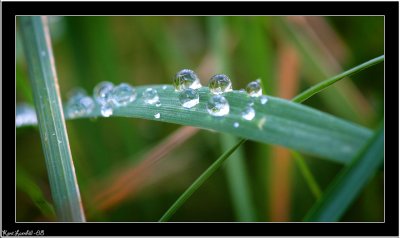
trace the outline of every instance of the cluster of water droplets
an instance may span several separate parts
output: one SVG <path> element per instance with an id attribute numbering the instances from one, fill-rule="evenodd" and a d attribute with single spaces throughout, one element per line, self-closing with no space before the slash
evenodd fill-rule
<path id="1" fill-rule="evenodd" d="M 181 104 L 184 108 L 192 108 L 199 104 L 199 94 L 198 89 L 201 88 L 201 84 L 199 78 L 195 72 L 191 70 L 187 69 L 183 69 L 176 74 L 173 82 L 175 90 L 175 91 L 179 93 L 178 98 Z"/>
<path id="2" fill-rule="evenodd" d="M 210 92 L 206 106 L 206 109 L 209 114 L 215 117 L 222 117 L 228 115 L 230 111 L 229 101 L 223 96 L 227 93 L 232 91 L 232 83 L 228 76 L 221 74 L 216 74 L 210 78 L 208 85 Z M 179 93 L 178 98 L 181 104 L 185 108 L 191 108 L 199 104 L 199 94 L 197 89 L 201 87 L 200 80 L 194 71 L 185 69 L 178 72 L 175 77 L 173 83 L 175 91 Z M 242 93 L 247 93 L 249 101 L 240 113 L 241 117 L 245 120 L 250 121 L 256 116 L 256 112 L 252 105 L 258 100 L 263 105 L 268 102 L 268 97 L 262 94 L 261 81 L 258 79 L 248 84 L 245 89 L 238 90 Z M 239 122 L 234 122 L 233 126 L 237 129 L 240 125 Z"/>
<path id="3" fill-rule="evenodd" d="M 85 91 L 80 88 L 73 90 L 68 99 L 65 111 L 70 118 L 88 116 L 98 107 L 103 117 L 108 117 L 112 115 L 115 108 L 127 106 L 129 104 L 135 102 L 138 96 L 135 88 L 126 83 L 122 83 L 116 86 L 113 83 L 104 81 L 97 84 L 94 88 L 92 97 L 87 95 Z M 233 91 L 232 87 L 232 83 L 228 76 L 221 74 L 216 74 L 210 78 L 208 85 L 209 92 L 206 103 L 206 109 L 209 114 L 214 117 L 224 117 L 230 113 L 230 106 L 225 94 Z M 200 102 L 200 97 L 199 90 L 202 86 L 198 76 L 194 71 L 187 69 L 183 69 L 176 74 L 173 83 L 174 88 L 181 106 L 187 109 L 195 108 Z M 241 109 L 240 116 L 243 120 L 250 121 L 256 116 L 256 112 L 253 107 L 257 100 L 263 105 L 268 102 L 268 97 L 262 94 L 262 89 L 260 80 L 255 80 L 247 85 L 245 89 L 238 90 L 242 93 L 248 94 L 246 106 Z M 37 124 L 35 109 L 25 104 L 17 106 L 16 125 Z M 144 90 L 141 95 L 143 103 L 159 107 L 161 106 L 160 97 L 156 89 L 149 87 Z M 158 120 L 161 116 L 161 112 L 156 112 L 152 115 Z M 239 122 L 234 122 L 232 127 L 237 128 L 240 126 Z M 167 90 L 169 86 L 163 85 L 162 90 Z"/>

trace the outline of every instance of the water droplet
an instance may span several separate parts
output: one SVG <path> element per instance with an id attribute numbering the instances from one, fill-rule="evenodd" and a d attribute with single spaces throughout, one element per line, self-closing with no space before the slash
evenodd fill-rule
<path id="1" fill-rule="evenodd" d="M 86 95 L 86 93 L 82 88 L 79 88 L 72 90 L 69 94 L 70 97 L 67 103 L 67 107 L 66 109 L 67 115 L 71 118 L 79 117 L 82 116 L 87 115 L 91 113 L 95 107 L 95 104 L 92 98 Z"/>
<path id="2" fill-rule="evenodd" d="M 108 102 L 108 103 L 103 104 L 105 105 L 101 105 L 101 113 L 103 117 L 110 117 L 113 113 L 113 109 L 112 105 L 113 107 L 112 103 Z"/>
<path id="3" fill-rule="evenodd" d="M 241 113 L 242 118 L 246 120 L 250 120 L 249 121 L 253 119 L 255 116 L 255 110 L 251 107 L 249 106 L 245 108 Z"/>
<path id="4" fill-rule="evenodd" d="M 219 117 L 222 116 L 229 114 L 229 108 L 230 110 L 229 104 L 225 97 L 224 97 L 220 95 L 213 95 L 209 100 L 207 104 L 207 110 L 210 115 Z"/>
<path id="5" fill-rule="evenodd" d="M 262 95 L 262 90 L 259 79 L 256 81 L 251 82 L 246 86 L 246 90 L 249 96 L 254 97 L 258 97 Z"/>
<path id="6" fill-rule="evenodd" d="M 114 86 L 111 82 L 105 82 L 106 81 L 98 83 L 94 89 L 94 91 L 93 96 L 96 101 L 97 102 L 101 105 L 105 104 L 111 100 L 112 100 L 112 93 Z"/>
<path id="7" fill-rule="evenodd" d="M 167 85 L 165 85 L 161 87 L 163 88 L 161 89 L 166 90 L 167 89 Z"/>
<path id="8" fill-rule="evenodd" d="M 197 90 L 188 88 L 190 89 L 184 89 L 184 90 L 180 92 L 178 97 L 180 102 L 183 107 L 187 108 L 191 108 L 198 104 L 199 102 L 199 94 Z"/>
<path id="9" fill-rule="evenodd" d="M 173 82 L 175 89 L 175 91 L 181 91 L 184 89 L 190 88 L 193 89 L 197 89 L 201 87 L 200 81 L 198 77 L 194 71 L 188 69 L 184 69 L 180 71 L 175 75 L 175 78 Z"/>
<path id="10" fill-rule="evenodd" d="M 113 103 L 117 106 L 124 106 L 136 100 L 137 94 L 135 89 L 130 85 L 126 83 L 122 83 L 112 89 L 112 97 Z"/>
<path id="11" fill-rule="evenodd" d="M 232 86 L 231 81 L 226 75 L 222 74 L 217 74 L 212 77 L 209 82 L 209 88 L 211 93 L 216 94 L 221 94 L 223 93 L 232 91 Z"/>
<path id="12" fill-rule="evenodd" d="M 236 128 L 240 127 L 239 126 L 239 123 L 238 122 L 234 122 L 233 126 Z"/>
<path id="13" fill-rule="evenodd" d="M 57 140 L 59 145 L 60 144 L 63 142 L 61 140 Z"/>
<path id="14" fill-rule="evenodd" d="M 157 90 L 156 90 L 152 88 L 147 88 L 142 94 L 144 102 L 151 105 L 159 103 L 159 98 Z"/>
<path id="15" fill-rule="evenodd" d="M 160 117 L 160 113 L 156 113 L 155 115 L 154 113 L 154 117 L 157 119 L 161 118 Z"/>
<path id="16" fill-rule="evenodd" d="M 155 105 L 157 106 L 155 107 L 160 107 L 162 105 L 160 101 L 159 101 L 158 102 L 157 101 Z"/>
<path id="17" fill-rule="evenodd" d="M 24 103 L 21 103 L 16 106 L 16 125 L 17 127 L 25 125 L 32 125 L 37 124 L 37 118 L 35 110 L 32 106 L 29 105 Z"/>
<path id="18" fill-rule="evenodd" d="M 263 105 L 267 103 L 268 101 L 268 97 L 264 95 L 263 94 L 260 98 L 261 105 L 262 103 Z"/>

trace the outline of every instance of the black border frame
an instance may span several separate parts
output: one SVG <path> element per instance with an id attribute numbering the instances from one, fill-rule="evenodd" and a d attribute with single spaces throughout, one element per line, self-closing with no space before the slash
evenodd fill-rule
<path id="1" fill-rule="evenodd" d="M 3 74 L 2 103 L 4 115 L 2 122 L 4 131 L 2 145 L 2 214 L 2 230 L 13 231 L 44 230 L 46 236 L 63 235 L 89 235 L 93 236 L 124 235 L 222 235 L 226 236 L 271 235 L 327 235 L 331 236 L 344 235 L 370 236 L 381 235 L 399 236 L 399 183 L 398 176 L 399 160 L 398 148 L 399 142 L 398 135 L 398 91 L 399 77 L 398 73 L 399 57 L 399 2 L 393 2 L 2 2 L 2 24 Z M 14 135 L 15 121 L 12 116 L 15 108 L 7 98 L 16 98 L 12 90 L 5 90 L 14 86 L 15 68 L 13 60 L 15 55 L 15 15 L 184 15 L 191 15 L 385 15 L 385 106 L 389 104 L 385 121 L 385 141 L 386 169 L 385 174 L 386 191 L 385 198 L 385 223 L 379 223 L 29 223 L 15 222 L 14 204 L 15 198 L 15 164 L 11 156 L 13 149 L 14 140 L 10 140 L 10 135 Z M 395 119 L 394 123 L 386 119 Z M 396 145 L 386 146 L 392 143 Z"/>

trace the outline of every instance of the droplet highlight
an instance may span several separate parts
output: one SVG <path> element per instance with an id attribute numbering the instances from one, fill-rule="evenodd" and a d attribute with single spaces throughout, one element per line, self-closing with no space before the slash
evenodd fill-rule
<path id="1" fill-rule="evenodd" d="M 137 96 L 136 90 L 130 85 L 126 83 L 121 83 L 112 89 L 112 100 L 116 107 L 117 106 L 126 106 L 126 105 L 135 101 Z"/>
<path id="2" fill-rule="evenodd" d="M 209 81 L 209 89 L 212 94 L 220 94 L 232 91 L 232 85 L 231 81 L 228 76 L 227 76 L 223 74 L 216 74 L 218 75 L 214 75 Z"/>
<path id="3" fill-rule="evenodd" d="M 189 89 L 184 89 L 184 90 L 180 92 L 178 97 L 180 102 L 183 107 L 187 108 L 191 108 L 195 106 L 199 103 L 199 95 L 198 91 L 194 89 L 188 88 Z"/>
<path id="4" fill-rule="evenodd" d="M 105 117 L 110 117 L 113 113 L 113 106 L 111 102 L 109 102 L 102 105 L 101 104 L 101 109 L 100 111 L 102 116 Z"/>
<path id="5" fill-rule="evenodd" d="M 262 90 L 260 82 L 260 80 L 256 80 L 249 83 L 246 87 L 246 91 L 250 97 L 258 97 L 262 95 Z"/>
<path id="6" fill-rule="evenodd" d="M 183 69 L 176 74 L 174 79 L 173 84 L 175 88 L 175 91 L 179 91 L 179 92 L 185 89 L 191 88 L 192 89 L 197 89 L 201 87 L 201 84 L 199 79 L 196 73 L 193 71 L 189 69 Z"/>
<path id="7" fill-rule="evenodd" d="M 263 94 L 260 98 L 260 103 L 263 105 L 267 103 L 268 101 L 268 97 L 264 95 Z"/>
<path id="8" fill-rule="evenodd" d="M 101 105 L 105 104 L 111 100 L 112 100 L 112 93 L 114 86 L 111 82 L 109 82 L 103 81 L 105 82 L 101 82 L 95 86 L 93 94 L 95 101 Z"/>
<path id="9" fill-rule="evenodd" d="M 251 107 L 249 106 L 245 108 L 241 113 L 242 118 L 249 121 L 253 119 L 255 116 L 255 110 Z"/>
<path id="10" fill-rule="evenodd" d="M 224 97 L 220 95 L 213 95 L 209 100 L 207 104 L 207 110 L 210 115 L 218 117 L 224 116 L 228 114 L 230 109 L 229 104 L 225 97 Z"/>
<path id="11" fill-rule="evenodd" d="M 233 126 L 235 127 L 233 128 L 238 128 L 239 127 L 239 123 L 238 122 L 234 122 Z"/>
<path id="12" fill-rule="evenodd" d="M 159 96 L 157 90 L 152 88 L 148 88 L 143 92 L 142 96 L 145 103 L 152 105 L 159 103 Z"/>
<path id="13" fill-rule="evenodd" d="M 160 113 L 156 113 L 155 115 L 154 113 L 154 118 L 159 119 L 160 117 Z"/>

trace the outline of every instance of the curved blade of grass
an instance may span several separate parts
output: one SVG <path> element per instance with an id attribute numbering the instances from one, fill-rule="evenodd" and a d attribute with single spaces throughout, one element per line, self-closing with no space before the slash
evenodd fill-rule
<path id="1" fill-rule="evenodd" d="M 291 151 L 291 153 L 294 158 L 296 163 L 303 175 L 310 189 L 316 198 L 318 199 L 320 198 L 322 194 L 321 189 L 320 189 L 318 184 L 312 174 L 304 159 L 300 154 L 295 151 Z"/>
<path id="2" fill-rule="evenodd" d="M 380 55 L 382 56 L 377 57 L 357 66 L 350 69 L 333 77 L 323 81 L 315 85 L 304 91 L 291 100 L 297 102 L 302 102 L 314 95 L 320 92 L 329 86 L 342 79 L 351 75 L 359 72 L 372 66 L 384 61 L 384 55 Z"/>
<path id="3" fill-rule="evenodd" d="M 305 221 L 314 221 L 331 222 L 338 221 L 361 190 L 383 162 L 384 146 L 384 134 L 383 123 L 375 134 L 365 145 L 359 153 L 355 156 L 350 165 L 343 169 L 341 173 L 339 174 L 328 188 L 321 200 L 312 208 L 305 218 Z"/>
<path id="4" fill-rule="evenodd" d="M 161 222 L 165 222 L 169 220 L 179 207 L 181 207 L 190 196 L 209 178 L 222 164 L 232 153 L 234 153 L 237 148 L 247 140 L 243 139 L 242 139 L 233 147 L 222 155 L 202 174 L 195 180 L 192 184 L 175 202 L 168 210 L 160 219 L 159 221 Z"/>
<path id="5" fill-rule="evenodd" d="M 243 120 L 240 113 L 251 99 L 246 94 L 236 90 L 225 94 L 230 106 L 230 114 L 221 118 L 209 115 L 205 107 L 210 96 L 208 87 L 199 88 L 200 103 L 191 109 L 183 108 L 178 99 L 178 94 L 172 86 L 160 85 L 137 86 L 138 97 L 136 101 L 124 107 L 115 108 L 112 116 L 118 116 L 153 120 L 197 127 L 235 135 L 239 137 L 257 141 L 263 143 L 276 144 L 341 163 L 348 163 L 353 156 L 372 135 L 370 130 L 359 125 L 340 119 L 328 114 L 297 103 L 282 99 L 268 96 L 268 101 L 264 106 L 257 100 L 253 107 L 257 113 L 252 121 Z M 141 96 L 144 90 L 150 87 L 157 89 L 162 106 L 145 104 Z M 84 117 L 91 118 L 101 116 L 98 105 L 94 111 Z M 237 128 L 233 127 L 234 122 L 239 122 L 240 126 Z M 160 119 L 155 118 L 156 113 L 160 113 Z"/>
<path id="6" fill-rule="evenodd" d="M 206 103 L 210 96 L 209 88 L 204 87 L 199 90 L 200 102 L 196 107 L 189 109 L 183 108 L 178 99 L 178 95 L 170 85 L 164 91 L 161 86 L 150 86 L 157 90 L 162 104 L 160 107 L 145 104 L 140 96 L 134 103 L 125 107 L 115 108 L 113 116 L 135 117 L 198 127 L 231 134 L 244 138 L 264 143 L 277 144 L 342 163 L 347 163 L 372 134 L 370 130 L 352 123 L 337 118 L 309 107 L 274 97 L 269 97 L 268 104 L 262 105 L 258 100 L 253 106 L 256 112 L 255 118 L 250 121 L 243 120 L 240 113 L 250 100 L 247 94 L 234 91 L 225 95 L 230 104 L 230 114 L 221 118 L 210 116 L 206 109 Z M 136 87 L 139 96 L 148 87 Z M 239 122 L 240 126 L 237 128 L 233 127 L 234 122 Z M 159 120 L 153 116 L 160 112 Z M 100 115 L 98 109 L 93 113 Z"/>
<path id="7" fill-rule="evenodd" d="M 51 190 L 57 215 L 60 221 L 84 221 L 85 219 L 83 212 L 79 190 L 74 170 L 64 118 L 55 67 L 48 26 L 46 17 L 28 17 L 20 17 L 20 25 L 24 49 L 28 65 L 30 82 L 32 87 L 36 112 L 38 116 L 38 122 Z"/>

